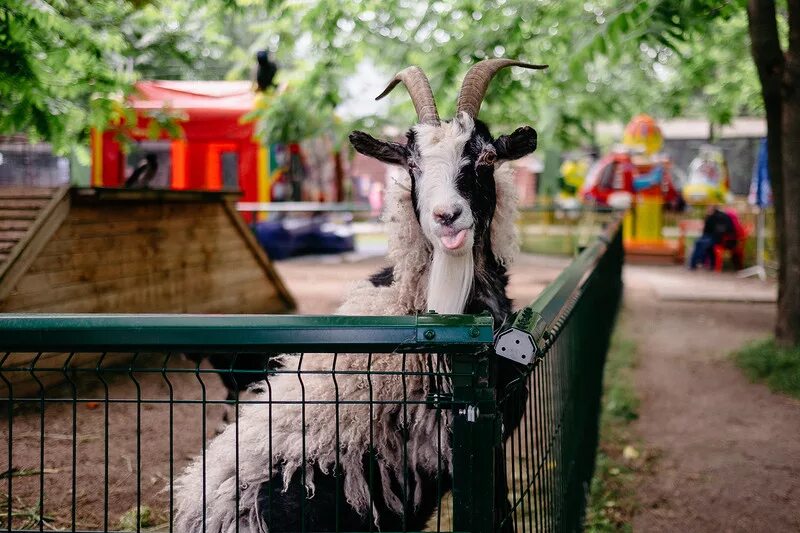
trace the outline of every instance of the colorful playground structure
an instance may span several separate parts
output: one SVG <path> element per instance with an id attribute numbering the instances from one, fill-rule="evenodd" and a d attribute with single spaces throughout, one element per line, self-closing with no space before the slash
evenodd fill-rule
<path id="1" fill-rule="evenodd" d="M 716 203 L 727 203 L 731 200 L 730 187 L 730 180 L 728 166 L 723 153 L 719 148 L 711 145 L 705 145 L 700 148 L 698 156 L 690 163 L 687 183 L 683 186 L 683 196 L 689 205 Z"/>
<path id="2" fill-rule="evenodd" d="M 141 81 L 126 102 L 127 111 L 104 131 L 95 130 L 92 135 L 91 185 L 95 187 L 240 192 L 242 203 L 264 207 L 276 203 L 305 204 L 334 201 L 342 197 L 341 166 L 329 139 L 322 138 L 298 143 L 266 145 L 255 137 L 256 124 L 247 117 L 253 110 L 267 105 L 263 94 L 255 90 L 250 81 Z M 307 250 L 328 253 L 353 250 L 352 236 L 344 236 L 323 224 L 325 215 L 318 212 L 309 220 L 310 211 L 289 220 L 289 214 L 282 213 L 270 218 L 266 209 L 252 209 L 240 213 L 253 227 L 262 244 L 275 259 Z"/>
<path id="3" fill-rule="evenodd" d="M 140 81 L 126 104 L 134 110 L 136 123 L 131 125 L 123 119 L 104 131 L 94 130 L 91 139 L 92 164 L 91 183 L 93 187 L 121 187 L 132 172 L 138 160 L 148 154 L 155 155 L 157 162 L 156 176 L 150 181 L 153 187 L 178 190 L 221 190 L 241 187 L 247 200 L 266 200 L 269 193 L 269 150 L 254 139 L 254 124 L 242 121 L 242 117 L 254 108 L 256 95 L 250 82 L 174 81 Z M 159 131 L 153 113 L 169 113 L 177 123 L 181 134 L 176 138 L 170 138 L 166 131 Z M 126 154 L 118 136 L 122 133 L 134 141 L 132 153 Z"/>
<path id="4" fill-rule="evenodd" d="M 672 160 L 662 152 L 663 135 L 656 121 L 647 115 L 637 115 L 625 128 L 621 143 L 591 164 L 591 158 L 571 155 L 561 164 L 559 187 L 554 203 L 557 211 L 563 211 L 575 219 L 582 209 L 597 210 L 617 210 L 625 212 L 624 241 L 629 261 L 652 263 L 670 263 L 684 261 L 691 248 L 692 239 L 703 233 L 703 223 L 708 207 L 719 206 L 738 220 L 736 212 L 748 222 L 739 226 L 734 241 L 714 249 L 714 260 L 710 266 L 715 270 L 720 270 L 723 257 L 729 254 L 735 266 L 740 267 L 743 261 L 745 242 L 755 231 L 747 213 L 752 214 L 741 202 L 738 208 L 733 207 L 728 166 L 721 148 L 703 144 L 688 168 L 688 179 L 677 180 Z"/>
<path id="5" fill-rule="evenodd" d="M 257 92 L 250 81 L 140 81 L 126 103 L 128 113 L 103 131 L 93 130 L 91 138 L 91 186 L 100 187 L 138 186 L 131 179 L 141 161 L 147 161 L 151 168 L 146 186 L 161 189 L 219 191 L 241 190 L 243 201 L 249 202 L 334 200 L 339 194 L 340 183 L 335 183 L 334 163 L 309 165 L 305 149 L 298 143 L 265 145 L 255 137 L 255 124 L 245 117 L 259 106 L 265 105 L 262 94 Z M 328 160 L 333 159 L 333 148 L 324 138 L 307 142 L 314 156 L 321 156 Z M 315 175 L 309 167 L 321 168 L 327 171 L 325 176 Z M 174 128 L 160 128 L 161 123 L 170 121 Z M 127 142 L 120 142 L 123 135 Z"/>
<path id="6" fill-rule="evenodd" d="M 663 137 L 657 123 L 648 115 L 640 115 L 633 118 L 625 129 L 622 145 L 616 147 L 608 154 L 602 157 L 590 170 L 581 190 L 580 196 L 585 204 L 622 210 L 626 211 L 624 234 L 626 252 L 634 260 L 640 257 L 648 261 L 658 260 L 672 263 L 678 249 L 662 238 L 663 214 L 664 209 L 679 210 L 684 204 L 680 191 L 672 178 L 672 164 L 668 157 L 659 153 L 663 143 Z"/>

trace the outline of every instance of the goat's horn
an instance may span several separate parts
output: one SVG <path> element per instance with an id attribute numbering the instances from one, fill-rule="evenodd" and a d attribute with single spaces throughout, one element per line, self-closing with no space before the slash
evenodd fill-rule
<path id="1" fill-rule="evenodd" d="M 500 58 L 482 60 L 472 66 L 464 78 L 457 100 L 457 112 L 464 112 L 473 118 L 476 118 L 490 82 L 496 73 L 503 68 L 511 66 L 517 66 L 532 69 L 546 69 L 547 65 L 528 64 L 524 62 Z"/>
<path id="2" fill-rule="evenodd" d="M 403 82 L 408 91 L 415 108 L 420 123 L 438 125 L 440 122 L 433 95 L 428 78 L 420 68 L 415 66 L 410 66 L 397 73 L 384 90 L 375 100 L 378 100 L 384 97 L 392 91 L 397 84 Z"/>

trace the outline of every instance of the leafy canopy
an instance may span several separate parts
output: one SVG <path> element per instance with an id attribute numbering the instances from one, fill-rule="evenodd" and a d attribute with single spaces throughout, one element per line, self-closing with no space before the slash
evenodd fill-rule
<path id="1" fill-rule="evenodd" d="M 461 78 L 471 64 L 486 57 L 503 56 L 551 64 L 547 72 L 503 71 L 491 85 L 480 115 L 497 129 L 533 122 L 547 141 L 567 147 L 591 140 L 597 121 L 624 120 L 641 111 L 664 117 L 679 115 L 705 116 L 722 125 L 736 115 L 761 112 L 757 81 L 749 56 L 746 17 L 743 0 L 438 0 L 422 4 L 413 0 L 155 0 L 148 2 L 120 2 L 108 0 L 8 0 L 0 8 L 0 100 L 0 132 L 25 132 L 61 147 L 85 142 L 88 126 L 105 124 L 116 112 L 112 102 L 127 93 L 136 78 L 209 79 L 250 77 L 255 50 L 269 48 L 280 64 L 279 81 L 289 88 L 279 94 L 268 94 L 251 118 L 258 120 L 260 134 L 274 141 L 293 141 L 331 131 L 339 139 L 348 125 L 335 121 L 334 112 L 345 98 L 370 99 L 376 96 L 357 89 L 355 94 L 343 94 L 344 81 L 361 65 L 372 65 L 386 78 L 410 63 L 420 65 L 430 77 L 442 116 L 452 115 Z M 404 128 L 413 121 L 413 107 L 399 89 L 392 97 L 393 107 L 382 117 L 360 117 L 374 124 L 387 121 Z"/>

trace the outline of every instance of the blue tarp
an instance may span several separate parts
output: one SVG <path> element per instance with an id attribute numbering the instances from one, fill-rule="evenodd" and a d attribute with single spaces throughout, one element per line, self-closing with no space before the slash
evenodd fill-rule
<path id="1" fill-rule="evenodd" d="M 310 254 L 329 254 L 340 253 L 354 250 L 354 239 L 352 234 L 344 235 L 340 232 L 325 229 L 324 221 L 318 218 L 308 220 L 288 219 L 260 222 L 256 224 L 254 231 L 257 239 L 270 257 L 277 260 L 299 255 Z"/>
<path id="2" fill-rule="evenodd" d="M 768 153 L 767 140 L 762 138 L 759 148 L 758 157 L 754 168 L 748 200 L 751 205 L 755 205 L 761 207 L 765 207 L 771 205 L 772 199 L 770 180 L 768 165 Z"/>

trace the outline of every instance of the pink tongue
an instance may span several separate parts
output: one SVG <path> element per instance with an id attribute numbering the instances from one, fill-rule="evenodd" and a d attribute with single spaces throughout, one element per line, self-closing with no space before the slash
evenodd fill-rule
<path id="1" fill-rule="evenodd" d="M 442 236 L 441 239 L 442 244 L 448 249 L 454 250 L 460 247 L 464 244 L 466 238 L 467 230 L 465 229 L 458 232 L 457 234 L 449 236 Z"/>

